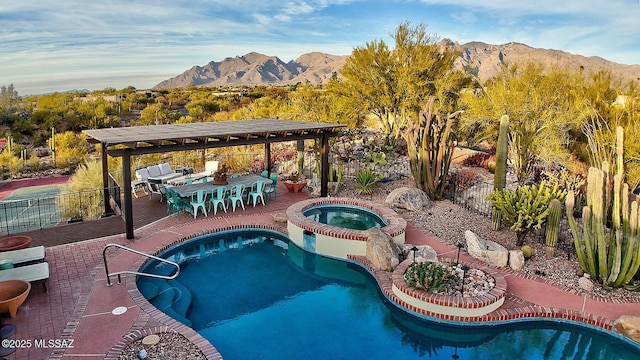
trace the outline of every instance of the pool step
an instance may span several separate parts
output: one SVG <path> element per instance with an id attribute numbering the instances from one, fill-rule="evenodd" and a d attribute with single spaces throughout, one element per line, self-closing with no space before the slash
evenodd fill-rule
<path id="1" fill-rule="evenodd" d="M 190 290 L 188 289 L 177 280 L 172 280 L 169 285 L 172 286 L 176 289 L 176 294 L 174 298 L 174 302 L 172 305 L 173 309 L 179 314 L 185 318 L 191 304 L 192 296 Z"/>
<path id="2" fill-rule="evenodd" d="M 192 326 L 192 322 L 184 316 L 177 313 L 173 307 L 174 299 L 176 295 L 175 288 L 168 286 L 162 290 L 151 303 L 160 310 L 172 318 L 190 327 Z"/>

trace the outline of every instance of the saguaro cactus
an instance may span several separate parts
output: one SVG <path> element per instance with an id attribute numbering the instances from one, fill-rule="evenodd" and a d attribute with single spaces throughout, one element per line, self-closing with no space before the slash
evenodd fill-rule
<path id="1" fill-rule="evenodd" d="M 602 169 L 590 168 L 588 177 L 587 190 L 587 205 L 583 207 L 583 223 L 582 236 L 578 231 L 577 223 L 573 217 L 574 197 L 573 191 L 569 193 L 566 203 L 566 209 L 575 247 L 581 267 L 595 279 L 599 279 L 605 287 L 616 287 L 625 286 L 632 289 L 637 290 L 640 286 L 630 287 L 629 283 L 640 267 L 640 235 L 638 230 L 640 226 L 638 212 L 638 204 L 635 200 L 629 206 L 629 187 L 624 181 L 623 152 L 623 129 L 618 126 L 616 140 L 615 174 L 611 182 L 608 162 L 603 162 Z M 607 228 L 609 218 L 611 227 Z"/>
<path id="2" fill-rule="evenodd" d="M 547 248 L 547 257 L 551 259 L 554 255 L 555 249 L 557 245 L 558 239 L 559 225 L 561 216 L 562 204 L 559 199 L 553 199 L 549 204 L 549 208 L 547 217 L 547 221 L 546 238 L 545 240 Z"/>
<path id="3" fill-rule="evenodd" d="M 507 161 L 508 151 L 509 115 L 503 115 L 500 120 L 500 125 L 496 151 L 496 162 L 494 176 L 494 191 L 496 190 L 500 191 L 505 188 L 506 184 Z M 492 224 L 494 230 L 498 230 L 501 222 L 501 213 L 494 208 L 492 211 Z"/>

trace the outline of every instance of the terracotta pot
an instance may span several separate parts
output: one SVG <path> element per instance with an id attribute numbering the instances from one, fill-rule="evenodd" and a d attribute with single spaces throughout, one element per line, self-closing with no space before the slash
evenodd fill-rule
<path id="1" fill-rule="evenodd" d="M 18 235 L 20 236 L 11 236 L 0 239 L 0 251 L 7 251 L 27 248 L 29 247 L 32 239 L 28 236 Z"/>
<path id="2" fill-rule="evenodd" d="M 0 313 L 4 313 L 8 312 L 12 318 L 15 317 L 18 307 L 26 300 L 31 288 L 31 283 L 21 280 L 7 280 L 0 282 Z"/>
<path id="3" fill-rule="evenodd" d="M 283 183 L 287 188 L 289 192 L 291 192 L 296 193 L 301 191 L 307 184 L 307 182 L 305 181 L 299 182 L 293 183 L 295 182 L 290 182 L 284 181 Z"/>

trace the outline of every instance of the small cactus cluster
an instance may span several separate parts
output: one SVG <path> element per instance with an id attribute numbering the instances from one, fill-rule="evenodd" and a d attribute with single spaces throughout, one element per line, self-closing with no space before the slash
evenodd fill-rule
<path id="1" fill-rule="evenodd" d="M 549 214 L 549 204 L 554 198 L 564 202 L 567 193 L 565 189 L 560 189 L 557 184 L 552 188 L 546 186 L 545 180 L 540 185 L 519 186 L 515 191 L 507 189 L 499 190 L 495 190 L 486 199 L 491 202 L 494 211 L 499 212 L 503 223 L 508 226 L 513 230 L 517 232 L 517 245 L 522 246 L 527 233 L 534 228 L 539 230 Z"/>
<path id="2" fill-rule="evenodd" d="M 640 266 L 640 223 L 638 213 L 638 202 L 634 201 L 629 205 L 629 185 L 624 183 L 623 152 L 623 128 L 617 127 L 615 164 L 616 174 L 612 176 L 608 162 L 603 162 L 601 169 L 590 167 L 587 182 L 587 205 L 582 208 L 582 234 L 579 233 L 576 221 L 573 217 L 575 202 L 574 192 L 569 191 L 566 202 L 566 210 L 579 262 L 583 270 L 593 278 L 600 280 L 605 287 L 619 287 L 624 286 L 632 290 L 640 290 L 640 285 L 632 286 L 630 283 Z"/>

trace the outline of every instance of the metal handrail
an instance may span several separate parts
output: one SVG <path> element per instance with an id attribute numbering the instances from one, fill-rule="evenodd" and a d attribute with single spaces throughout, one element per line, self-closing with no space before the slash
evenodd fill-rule
<path id="1" fill-rule="evenodd" d="M 105 246 L 103 250 L 103 258 L 107 280 L 107 286 L 111 286 L 112 284 L 110 280 L 111 275 L 118 275 L 118 284 L 121 284 L 121 274 L 131 274 L 144 276 L 162 279 L 170 280 L 174 279 L 179 275 L 180 271 L 180 267 L 177 263 L 161 258 L 139 251 L 130 248 L 119 244 L 111 243 Z M 110 273 L 108 267 L 106 255 L 106 250 L 110 247 L 116 247 L 140 255 L 172 265 L 176 267 L 176 272 L 171 276 L 153 274 L 127 270 Z"/>

